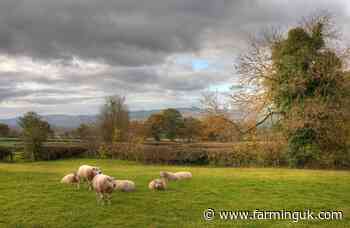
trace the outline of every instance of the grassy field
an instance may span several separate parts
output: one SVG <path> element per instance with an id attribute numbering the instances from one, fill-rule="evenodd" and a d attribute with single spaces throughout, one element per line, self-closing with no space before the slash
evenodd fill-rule
<path id="1" fill-rule="evenodd" d="M 0 163 L 0 227 L 141 227 L 247 227 L 350 227 L 350 172 L 343 171 L 294 170 L 290 169 L 265 169 L 247 168 L 243 169 L 229 168 L 165 166 L 147 166 L 132 162 L 109 160 L 67 160 L 48 162 L 22 163 Z M 62 176 L 67 173 L 74 171 L 80 164 L 88 164 L 100 166 L 105 173 L 120 179 L 130 179 L 136 182 L 137 190 L 131 193 L 113 192 L 112 205 L 98 205 L 94 193 L 89 191 L 85 188 L 78 190 L 71 186 L 66 186 L 59 183 Z M 262 221 L 222 221 L 217 217 L 212 221 L 205 221 L 202 216 L 202 211 L 207 208 L 212 208 L 216 210 L 281 210 L 298 210 L 311 209 L 315 211 L 326 210 L 342 210 L 345 218 L 341 221 L 301 221 L 297 222 L 276 220 Z M 151 192 L 147 187 L 149 181 L 158 176 L 160 170 L 190 170 L 195 178 L 189 181 L 171 183 L 168 191 L 160 192 Z"/>

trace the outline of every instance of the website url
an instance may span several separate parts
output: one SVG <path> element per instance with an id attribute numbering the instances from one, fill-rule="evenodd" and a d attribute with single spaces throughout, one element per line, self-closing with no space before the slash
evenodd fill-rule
<path id="1" fill-rule="evenodd" d="M 209 209 L 204 210 L 203 215 L 204 219 L 208 221 L 215 220 L 213 219 L 218 218 L 221 220 L 291 220 L 294 222 L 298 222 L 301 220 L 343 220 L 343 211 L 321 211 L 315 212 L 311 210 L 296 211 L 284 210 L 271 211 L 267 210 L 261 210 L 257 209 L 252 211 L 236 210 L 237 211 L 231 210 L 222 210 L 216 211 L 211 208 L 207 208 Z"/>

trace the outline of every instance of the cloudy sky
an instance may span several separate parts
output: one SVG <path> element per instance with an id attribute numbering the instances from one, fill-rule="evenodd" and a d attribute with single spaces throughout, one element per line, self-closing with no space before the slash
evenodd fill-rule
<path id="1" fill-rule="evenodd" d="M 247 37 L 269 26 L 281 26 L 286 28 L 297 23 L 302 17 L 319 10 L 327 10 L 334 14 L 345 36 L 349 37 L 345 28 L 350 26 L 350 1 L 346 0 L 210 0 L 25 0 L 0 0 L 0 118 L 14 117 L 31 110 L 44 114 L 92 114 L 97 112 L 105 96 L 115 94 L 125 95 L 131 110 L 143 110 L 170 107 L 186 107 L 197 106 L 201 92 L 209 90 L 225 90 L 237 80 L 234 68 L 235 59 L 245 48 Z"/>

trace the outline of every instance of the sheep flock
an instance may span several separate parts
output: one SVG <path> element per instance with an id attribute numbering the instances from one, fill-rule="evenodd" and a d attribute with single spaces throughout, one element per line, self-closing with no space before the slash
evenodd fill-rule
<path id="1" fill-rule="evenodd" d="M 102 173 L 102 171 L 99 167 L 87 165 L 83 165 L 78 168 L 77 172 L 71 173 L 68 174 L 61 179 L 61 183 L 66 184 L 76 185 L 77 189 L 80 189 L 80 185 L 86 182 L 89 190 L 94 190 L 96 194 L 97 202 L 104 204 L 106 203 L 111 204 L 111 200 L 112 192 L 116 191 L 125 192 L 132 192 L 136 190 L 136 186 L 134 182 L 130 180 L 119 180 L 107 175 Z M 192 178 L 192 174 L 189 172 L 178 172 L 174 173 L 165 171 L 160 171 L 160 178 L 154 179 L 149 182 L 148 188 L 153 191 L 161 191 L 166 190 L 168 186 L 168 182 L 173 181 L 178 181 Z"/>

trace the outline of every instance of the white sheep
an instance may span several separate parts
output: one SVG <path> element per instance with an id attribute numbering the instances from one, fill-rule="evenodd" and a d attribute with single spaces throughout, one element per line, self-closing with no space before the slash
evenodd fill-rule
<path id="1" fill-rule="evenodd" d="M 69 174 L 68 174 L 61 179 L 61 183 L 68 184 L 77 184 L 77 188 L 78 186 L 79 179 L 76 173 L 71 173 Z"/>
<path id="2" fill-rule="evenodd" d="M 181 171 L 183 172 L 179 172 L 173 173 L 177 176 L 178 180 L 188 179 L 191 179 L 192 177 L 192 173 L 187 171 Z"/>
<path id="3" fill-rule="evenodd" d="M 159 179 L 156 179 L 152 180 L 149 184 L 149 189 L 152 190 L 166 190 L 167 188 L 167 180 L 163 178 Z"/>
<path id="4" fill-rule="evenodd" d="M 103 205 L 106 200 L 110 205 L 111 201 L 111 195 L 113 191 L 116 187 L 116 184 L 114 178 L 103 174 L 98 174 L 93 178 L 92 183 L 93 189 L 95 190 L 97 199 L 98 202 L 102 200 L 102 203 Z"/>
<path id="5" fill-rule="evenodd" d="M 190 179 L 192 178 L 192 174 L 189 172 L 178 172 L 174 173 L 170 172 L 162 171 L 160 173 L 160 177 L 164 178 L 170 181 L 173 181 L 186 179 Z"/>
<path id="6" fill-rule="evenodd" d="M 114 181 L 116 185 L 115 188 L 115 190 L 117 190 L 125 192 L 130 192 L 135 190 L 135 183 L 133 181 L 127 180 L 116 180 Z"/>
<path id="7" fill-rule="evenodd" d="M 84 165 L 80 166 L 77 172 L 78 180 L 78 188 L 80 188 L 80 183 L 85 181 L 88 183 L 89 189 L 90 191 L 92 188 L 92 181 L 95 176 L 99 174 L 101 174 L 101 172 L 100 168 L 92 166 L 87 165 Z"/>

